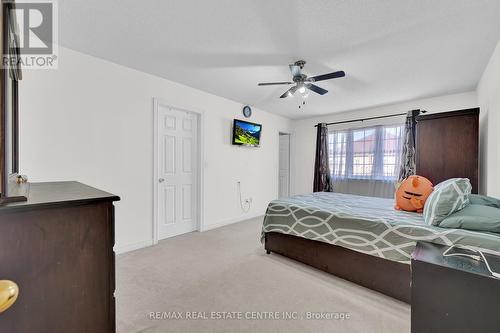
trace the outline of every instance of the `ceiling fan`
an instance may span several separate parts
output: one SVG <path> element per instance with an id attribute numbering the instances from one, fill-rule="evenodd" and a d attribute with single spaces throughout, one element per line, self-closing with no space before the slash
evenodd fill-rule
<path id="1" fill-rule="evenodd" d="M 301 72 L 306 63 L 307 62 L 303 60 L 299 60 L 294 63 L 289 65 L 290 70 L 292 75 L 293 82 L 280 82 L 258 83 L 258 86 L 279 85 L 287 85 L 296 84 L 288 89 L 285 93 L 280 96 L 280 98 L 284 98 L 293 96 L 297 91 L 305 98 L 308 94 L 307 89 L 319 94 L 322 95 L 326 94 L 328 91 L 314 84 L 315 82 L 327 80 L 336 78 L 345 77 L 345 71 L 338 71 L 326 74 L 309 77 Z"/>

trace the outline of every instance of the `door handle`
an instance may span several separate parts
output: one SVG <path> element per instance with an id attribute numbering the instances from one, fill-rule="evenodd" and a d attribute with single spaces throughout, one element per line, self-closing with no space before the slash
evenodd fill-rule
<path id="1" fill-rule="evenodd" d="M 163 178 L 159 178 L 158 181 L 160 183 L 162 183 L 166 180 Z"/>
<path id="2" fill-rule="evenodd" d="M 14 304 L 17 299 L 19 293 L 19 289 L 16 283 L 12 281 L 8 280 L 0 280 L 0 313 L 4 312 L 6 310 L 11 306 Z"/>

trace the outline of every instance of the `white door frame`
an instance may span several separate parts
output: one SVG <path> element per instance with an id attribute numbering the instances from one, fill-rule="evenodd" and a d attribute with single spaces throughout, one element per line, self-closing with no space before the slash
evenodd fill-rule
<path id="1" fill-rule="evenodd" d="M 153 157 L 153 245 L 158 243 L 158 181 L 159 177 L 158 162 L 159 151 L 158 132 L 159 106 L 160 104 L 166 107 L 186 112 L 192 113 L 198 116 L 198 139 L 197 178 L 198 185 L 197 188 L 197 223 L 196 230 L 199 231 L 203 230 L 204 224 L 204 166 L 205 162 L 204 131 L 205 133 L 204 124 L 205 126 L 204 112 L 199 110 L 188 109 L 172 105 L 159 98 L 153 98 L 153 110 L 154 114 L 153 131 L 153 148 L 154 146 Z"/>
<path id="2" fill-rule="evenodd" d="M 294 171 L 295 159 L 294 149 L 295 145 L 295 135 L 293 131 L 287 130 L 279 130 L 278 133 L 278 139 L 279 141 L 279 136 L 280 134 L 284 134 L 289 135 L 289 150 L 290 148 L 289 157 L 289 192 L 290 196 L 296 195 L 295 194 L 295 179 L 294 175 L 295 169 Z M 278 168 L 278 185 L 277 183 L 278 194 L 279 196 L 279 166 Z M 279 143 L 278 145 L 278 157 L 279 155 Z M 278 162 L 279 164 L 279 159 Z"/>

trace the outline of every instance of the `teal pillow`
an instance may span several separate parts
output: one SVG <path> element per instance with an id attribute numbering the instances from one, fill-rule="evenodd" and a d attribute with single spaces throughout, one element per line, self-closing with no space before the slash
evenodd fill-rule
<path id="1" fill-rule="evenodd" d="M 472 194 L 469 196 L 470 204 L 474 204 L 499 208 L 500 208 L 500 200 L 492 197 L 482 195 Z"/>
<path id="2" fill-rule="evenodd" d="M 425 222 L 430 225 L 438 225 L 443 219 L 457 211 L 462 209 L 469 204 L 469 197 L 472 188 L 469 179 L 463 178 L 453 178 L 440 183 L 435 186 L 433 191 L 425 203 L 423 213 Z"/>
<path id="3" fill-rule="evenodd" d="M 439 227 L 448 228 L 458 228 L 481 231 L 500 233 L 500 209 L 495 207 L 473 204 L 471 204 L 461 210 L 452 214 L 444 219 L 439 225 Z"/>

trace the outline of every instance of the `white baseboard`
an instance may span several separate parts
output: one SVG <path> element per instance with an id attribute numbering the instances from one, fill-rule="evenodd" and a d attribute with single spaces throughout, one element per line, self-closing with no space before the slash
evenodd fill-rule
<path id="1" fill-rule="evenodd" d="M 248 220 L 264 216 L 264 213 L 259 213 L 255 214 L 247 215 L 243 216 L 239 216 L 239 217 L 212 224 L 204 226 L 200 229 L 200 232 L 202 232 L 222 227 L 228 225 Z"/>
<path id="2" fill-rule="evenodd" d="M 228 225 L 248 220 L 264 216 L 264 213 L 258 213 L 254 214 L 242 216 L 206 226 L 202 227 L 199 231 L 202 232 L 222 227 Z M 147 240 L 120 246 L 115 245 L 114 250 L 116 254 L 121 254 L 133 251 L 154 245 L 152 239 Z"/>
<path id="3" fill-rule="evenodd" d="M 121 246 L 116 246 L 115 244 L 114 250 L 116 254 L 122 254 L 128 252 L 129 252 L 154 245 L 153 244 L 153 240 L 151 239 L 152 240 L 147 240 L 139 242 L 129 244 Z"/>

